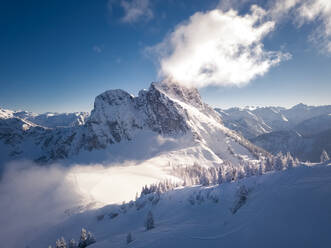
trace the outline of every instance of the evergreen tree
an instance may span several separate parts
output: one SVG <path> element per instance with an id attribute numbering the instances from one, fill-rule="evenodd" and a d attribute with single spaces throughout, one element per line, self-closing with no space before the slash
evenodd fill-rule
<path id="1" fill-rule="evenodd" d="M 265 171 L 272 171 L 273 169 L 273 159 L 270 157 L 269 156 L 266 160 L 265 167 Z"/>
<path id="2" fill-rule="evenodd" d="M 278 153 L 275 160 L 275 164 L 274 167 L 275 165 L 275 170 L 282 170 L 283 168 L 283 162 L 282 157 L 284 156 L 280 153 Z"/>
<path id="3" fill-rule="evenodd" d="M 218 170 L 217 174 L 218 180 L 218 184 L 222 184 L 224 181 L 223 174 L 221 166 Z"/>
<path id="4" fill-rule="evenodd" d="M 67 248 L 67 245 L 65 239 L 62 237 L 56 241 L 56 248 Z"/>
<path id="5" fill-rule="evenodd" d="M 324 163 L 330 160 L 330 158 L 328 154 L 325 150 L 323 150 L 320 157 L 320 162 L 323 163 Z"/>
<path id="6" fill-rule="evenodd" d="M 287 167 L 289 168 L 293 168 L 294 166 L 294 160 L 291 154 L 288 152 L 286 157 L 287 163 Z"/>
<path id="7" fill-rule="evenodd" d="M 78 247 L 76 241 L 73 239 L 72 238 L 69 242 L 69 248 L 77 248 Z"/>
<path id="8" fill-rule="evenodd" d="M 258 174 L 261 175 L 263 175 L 264 174 L 266 170 L 266 166 L 265 165 L 266 161 L 265 160 L 261 160 L 261 162 L 259 166 Z"/>
<path id="9" fill-rule="evenodd" d="M 153 215 L 151 211 L 149 211 L 146 218 L 145 224 L 146 230 L 149 230 L 154 228 L 155 227 L 154 223 L 154 219 Z"/>
<path id="10" fill-rule="evenodd" d="M 80 248 L 84 248 L 96 242 L 96 241 L 92 233 L 87 231 L 86 229 L 82 228 L 81 235 L 78 247 Z"/>

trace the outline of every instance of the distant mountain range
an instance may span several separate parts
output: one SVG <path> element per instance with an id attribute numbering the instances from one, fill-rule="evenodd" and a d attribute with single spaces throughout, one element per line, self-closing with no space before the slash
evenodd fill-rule
<path id="1" fill-rule="evenodd" d="M 323 106 L 309 106 L 301 103 L 289 109 L 278 107 L 244 108 L 215 109 L 220 115 L 225 125 L 229 128 L 238 132 L 255 144 L 274 154 L 281 152 L 285 153 L 289 152 L 301 160 L 318 161 L 323 150 L 326 150 L 330 155 L 331 151 L 331 105 Z"/>

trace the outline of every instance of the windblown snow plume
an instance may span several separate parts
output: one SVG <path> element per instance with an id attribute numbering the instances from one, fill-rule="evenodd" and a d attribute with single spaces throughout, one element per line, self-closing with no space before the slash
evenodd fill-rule
<path id="1" fill-rule="evenodd" d="M 263 40 L 275 27 L 275 22 L 267 20 L 267 12 L 258 6 L 253 5 L 249 14 L 242 16 L 232 9 L 226 12 L 219 9 L 206 12 L 197 12 L 185 23 L 178 25 L 175 29 L 162 43 L 148 49 L 159 56 L 160 68 L 159 72 L 160 76 L 185 85 L 195 87 L 204 87 L 210 85 L 244 85 L 256 77 L 265 74 L 273 66 L 290 57 L 290 55 L 277 51 L 268 51 L 264 49 Z"/>

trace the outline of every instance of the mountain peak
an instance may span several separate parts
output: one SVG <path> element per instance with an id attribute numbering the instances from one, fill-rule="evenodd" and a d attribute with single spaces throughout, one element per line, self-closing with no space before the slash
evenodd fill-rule
<path id="1" fill-rule="evenodd" d="M 298 104 L 292 107 L 292 109 L 304 109 L 308 107 L 308 105 L 301 103 Z"/>
<path id="2" fill-rule="evenodd" d="M 150 87 L 150 90 L 156 90 L 160 91 L 169 97 L 175 100 L 179 100 L 180 101 L 194 106 L 200 108 L 204 106 L 204 104 L 202 100 L 199 92 L 196 88 L 192 87 L 191 88 L 181 85 L 181 84 L 169 81 L 164 81 L 160 82 L 153 82 Z"/>

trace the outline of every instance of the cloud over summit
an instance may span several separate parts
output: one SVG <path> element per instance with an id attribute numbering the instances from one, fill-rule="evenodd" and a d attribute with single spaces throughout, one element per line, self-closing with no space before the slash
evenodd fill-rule
<path id="1" fill-rule="evenodd" d="M 273 32 L 276 26 L 285 21 L 292 23 L 298 28 L 308 23 L 316 25 L 315 30 L 309 35 L 308 39 L 315 44 L 321 52 L 331 53 L 331 0 L 285 0 L 269 1 L 261 7 L 250 3 L 246 0 L 237 0 L 231 1 L 225 0 L 220 2 L 218 8 L 205 12 L 197 12 L 186 21 L 176 26 L 172 32 L 165 37 L 163 41 L 152 47 L 147 48 L 148 52 L 156 56 L 159 68 L 159 78 L 165 79 L 183 84 L 187 86 L 200 87 L 213 86 L 243 86 L 257 77 L 262 76 L 279 63 L 291 58 L 291 54 L 283 51 L 270 51 L 264 47 L 264 38 Z M 250 10 L 244 14 L 236 10 L 250 5 Z"/>
<path id="2" fill-rule="evenodd" d="M 161 77 L 170 79 L 187 86 L 200 87 L 204 87 L 210 85 L 244 85 L 256 77 L 264 74 L 273 66 L 290 57 L 290 55 L 277 51 L 267 51 L 262 42 L 266 35 L 273 31 L 276 22 L 266 19 L 267 12 L 254 4 L 249 13 L 242 16 L 235 10 L 224 11 L 217 9 L 206 12 L 197 12 L 186 22 L 179 25 L 160 44 L 148 49 L 158 56 L 160 65 L 159 73 Z"/>

